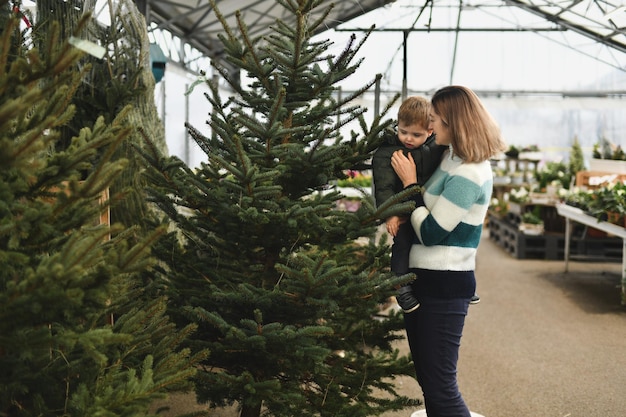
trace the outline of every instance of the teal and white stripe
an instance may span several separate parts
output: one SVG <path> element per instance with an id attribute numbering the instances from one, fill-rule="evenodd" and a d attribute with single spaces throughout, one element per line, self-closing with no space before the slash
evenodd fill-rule
<path id="1" fill-rule="evenodd" d="M 492 169 L 489 161 L 478 163 L 465 163 L 457 157 L 451 157 L 447 154 L 444 158 L 440 166 L 425 185 L 424 197 L 425 207 L 419 207 L 412 213 L 411 221 L 420 243 L 413 245 L 410 255 L 410 267 L 434 270 L 444 270 L 467 271 L 474 270 L 476 251 L 480 240 L 483 224 L 491 197 L 493 185 Z"/>

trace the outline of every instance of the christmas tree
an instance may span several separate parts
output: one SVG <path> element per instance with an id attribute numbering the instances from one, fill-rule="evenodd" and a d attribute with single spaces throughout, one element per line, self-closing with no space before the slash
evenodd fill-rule
<path id="1" fill-rule="evenodd" d="M 581 171 L 584 171 L 585 169 L 584 155 L 577 136 L 575 136 L 570 150 L 568 167 L 571 175 L 574 180 L 576 179 L 576 174 Z"/>
<path id="2" fill-rule="evenodd" d="M 82 81 L 73 96 L 75 115 L 62 129 L 61 146 L 84 126 L 94 123 L 96 117 L 103 117 L 107 124 L 120 115 L 120 110 L 127 107 L 124 122 L 136 127 L 116 149 L 113 159 L 125 158 L 128 163 L 112 183 L 112 190 L 120 197 L 111 208 L 112 220 L 129 226 L 142 222 L 149 210 L 145 203 L 143 178 L 140 174 L 142 162 L 134 148 L 144 145 L 142 135 L 146 135 L 161 151 L 166 151 L 164 127 L 158 116 L 154 98 L 155 79 L 152 73 L 149 52 L 150 48 L 145 20 L 133 0 L 117 0 L 106 7 L 98 7 L 100 19 L 93 18 L 88 21 L 80 35 L 80 41 L 87 41 L 107 47 L 101 49 L 102 58 L 87 54 L 80 62 L 86 66 Z M 62 16 L 62 32 L 66 38 L 72 36 L 82 16 L 94 9 L 94 3 L 90 1 L 59 2 L 55 0 L 38 0 L 37 5 L 37 20 L 34 36 L 36 43 L 45 42 L 49 24 L 58 16 Z"/>
<path id="3" fill-rule="evenodd" d="M 155 250 L 162 262 L 162 286 L 169 296 L 171 316 L 181 325 L 199 325 L 189 344 L 193 351 L 210 350 L 210 356 L 202 363 L 194 380 L 198 402 L 219 406 L 238 404 L 241 417 L 274 416 L 371 416 L 417 404 L 395 392 L 393 376 L 414 374 L 411 362 L 394 348 L 393 342 L 401 338 L 402 317 L 394 311 L 381 315 L 381 306 L 394 291 L 393 286 L 410 278 L 389 275 L 387 239 L 376 241 L 377 224 L 387 213 L 406 211 L 411 205 L 390 204 L 375 211 L 370 195 L 363 189 L 361 207 L 355 212 L 341 211 L 337 204 L 342 195 L 333 184 L 346 177 L 347 170 L 363 170 L 392 120 L 383 120 L 393 102 L 367 125 L 363 108 L 351 103 L 374 84 L 379 76 L 354 93 L 338 99 L 339 83 L 354 73 L 361 62 L 354 59 L 367 36 L 359 42 L 354 36 L 339 56 L 329 55 L 330 40 L 315 40 L 312 35 L 322 27 L 327 10 L 320 9 L 320 1 L 277 1 L 287 14 L 297 17 L 295 25 L 289 26 L 277 19 L 272 34 L 262 39 L 251 39 L 241 19 L 237 31 L 229 27 L 212 0 L 213 11 L 224 27 L 223 41 L 227 62 L 214 62 L 213 69 L 234 92 L 226 98 L 216 83 L 208 80 L 207 111 L 212 134 L 207 137 L 191 125 L 187 128 L 208 159 L 198 167 L 189 167 L 176 157 L 165 157 L 156 152 L 144 154 L 154 168 L 148 172 L 151 198 L 164 212 L 171 231 Z M 251 82 L 243 86 L 228 68 L 240 69 Z M 351 123 L 354 127 L 347 138 L 341 130 Z"/>
<path id="4" fill-rule="evenodd" d="M 2 267 L 0 273 L 0 415 L 13 416 L 65 415 L 80 416 L 109 415 L 145 416 L 154 399 L 164 397 L 168 391 L 188 389 L 189 378 L 195 373 L 194 365 L 205 353 L 193 356 L 179 344 L 194 329 L 193 325 L 177 330 L 165 314 L 165 298 L 148 299 L 142 295 L 141 275 L 152 268 L 155 261 L 149 254 L 150 247 L 163 231 L 155 230 L 138 239 L 133 229 L 107 223 L 110 186 L 127 164 L 126 160 L 112 158 L 118 148 L 133 130 L 127 120 L 128 108 L 120 109 L 110 121 L 96 115 L 72 135 L 66 136 L 76 112 L 73 100 L 88 70 L 83 53 L 71 45 L 62 25 L 47 20 L 46 26 L 19 29 L 22 22 L 32 23 L 18 5 L 3 1 L 0 5 L 0 20 L 3 24 L 0 45 L 0 256 Z M 87 18 L 78 21 L 72 34 L 76 36 L 87 27 Z"/>

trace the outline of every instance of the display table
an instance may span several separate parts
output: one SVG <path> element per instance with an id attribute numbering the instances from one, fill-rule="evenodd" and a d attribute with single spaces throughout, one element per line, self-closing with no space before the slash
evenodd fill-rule
<path id="1" fill-rule="evenodd" d="M 570 241 L 572 230 L 571 221 L 573 221 L 605 232 L 615 236 L 621 238 L 623 242 L 622 251 L 622 267 L 621 290 L 621 299 L 622 305 L 626 305 L 626 230 L 624 227 L 602 221 L 598 221 L 595 217 L 585 214 L 581 209 L 564 204 L 556 204 L 558 214 L 565 218 L 565 247 L 564 251 L 565 269 L 568 273 L 570 248 Z"/>

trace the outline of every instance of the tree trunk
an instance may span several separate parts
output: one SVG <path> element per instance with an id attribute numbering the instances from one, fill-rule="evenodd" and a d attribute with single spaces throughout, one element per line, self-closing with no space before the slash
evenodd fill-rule
<path id="1" fill-rule="evenodd" d="M 253 404 L 243 404 L 241 412 L 240 417 L 259 417 L 261 413 L 261 408 L 262 402 L 258 401 L 260 402 Z"/>

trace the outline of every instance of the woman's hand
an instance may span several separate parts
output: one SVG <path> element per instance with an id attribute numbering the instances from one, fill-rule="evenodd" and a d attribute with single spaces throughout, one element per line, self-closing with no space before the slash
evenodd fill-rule
<path id="1" fill-rule="evenodd" d="M 404 155 L 403 150 L 398 150 L 393 153 L 391 159 L 391 165 L 394 170 L 402 182 L 405 188 L 410 185 L 417 183 L 417 179 L 416 166 L 411 154 L 408 152 L 408 157 Z"/>

